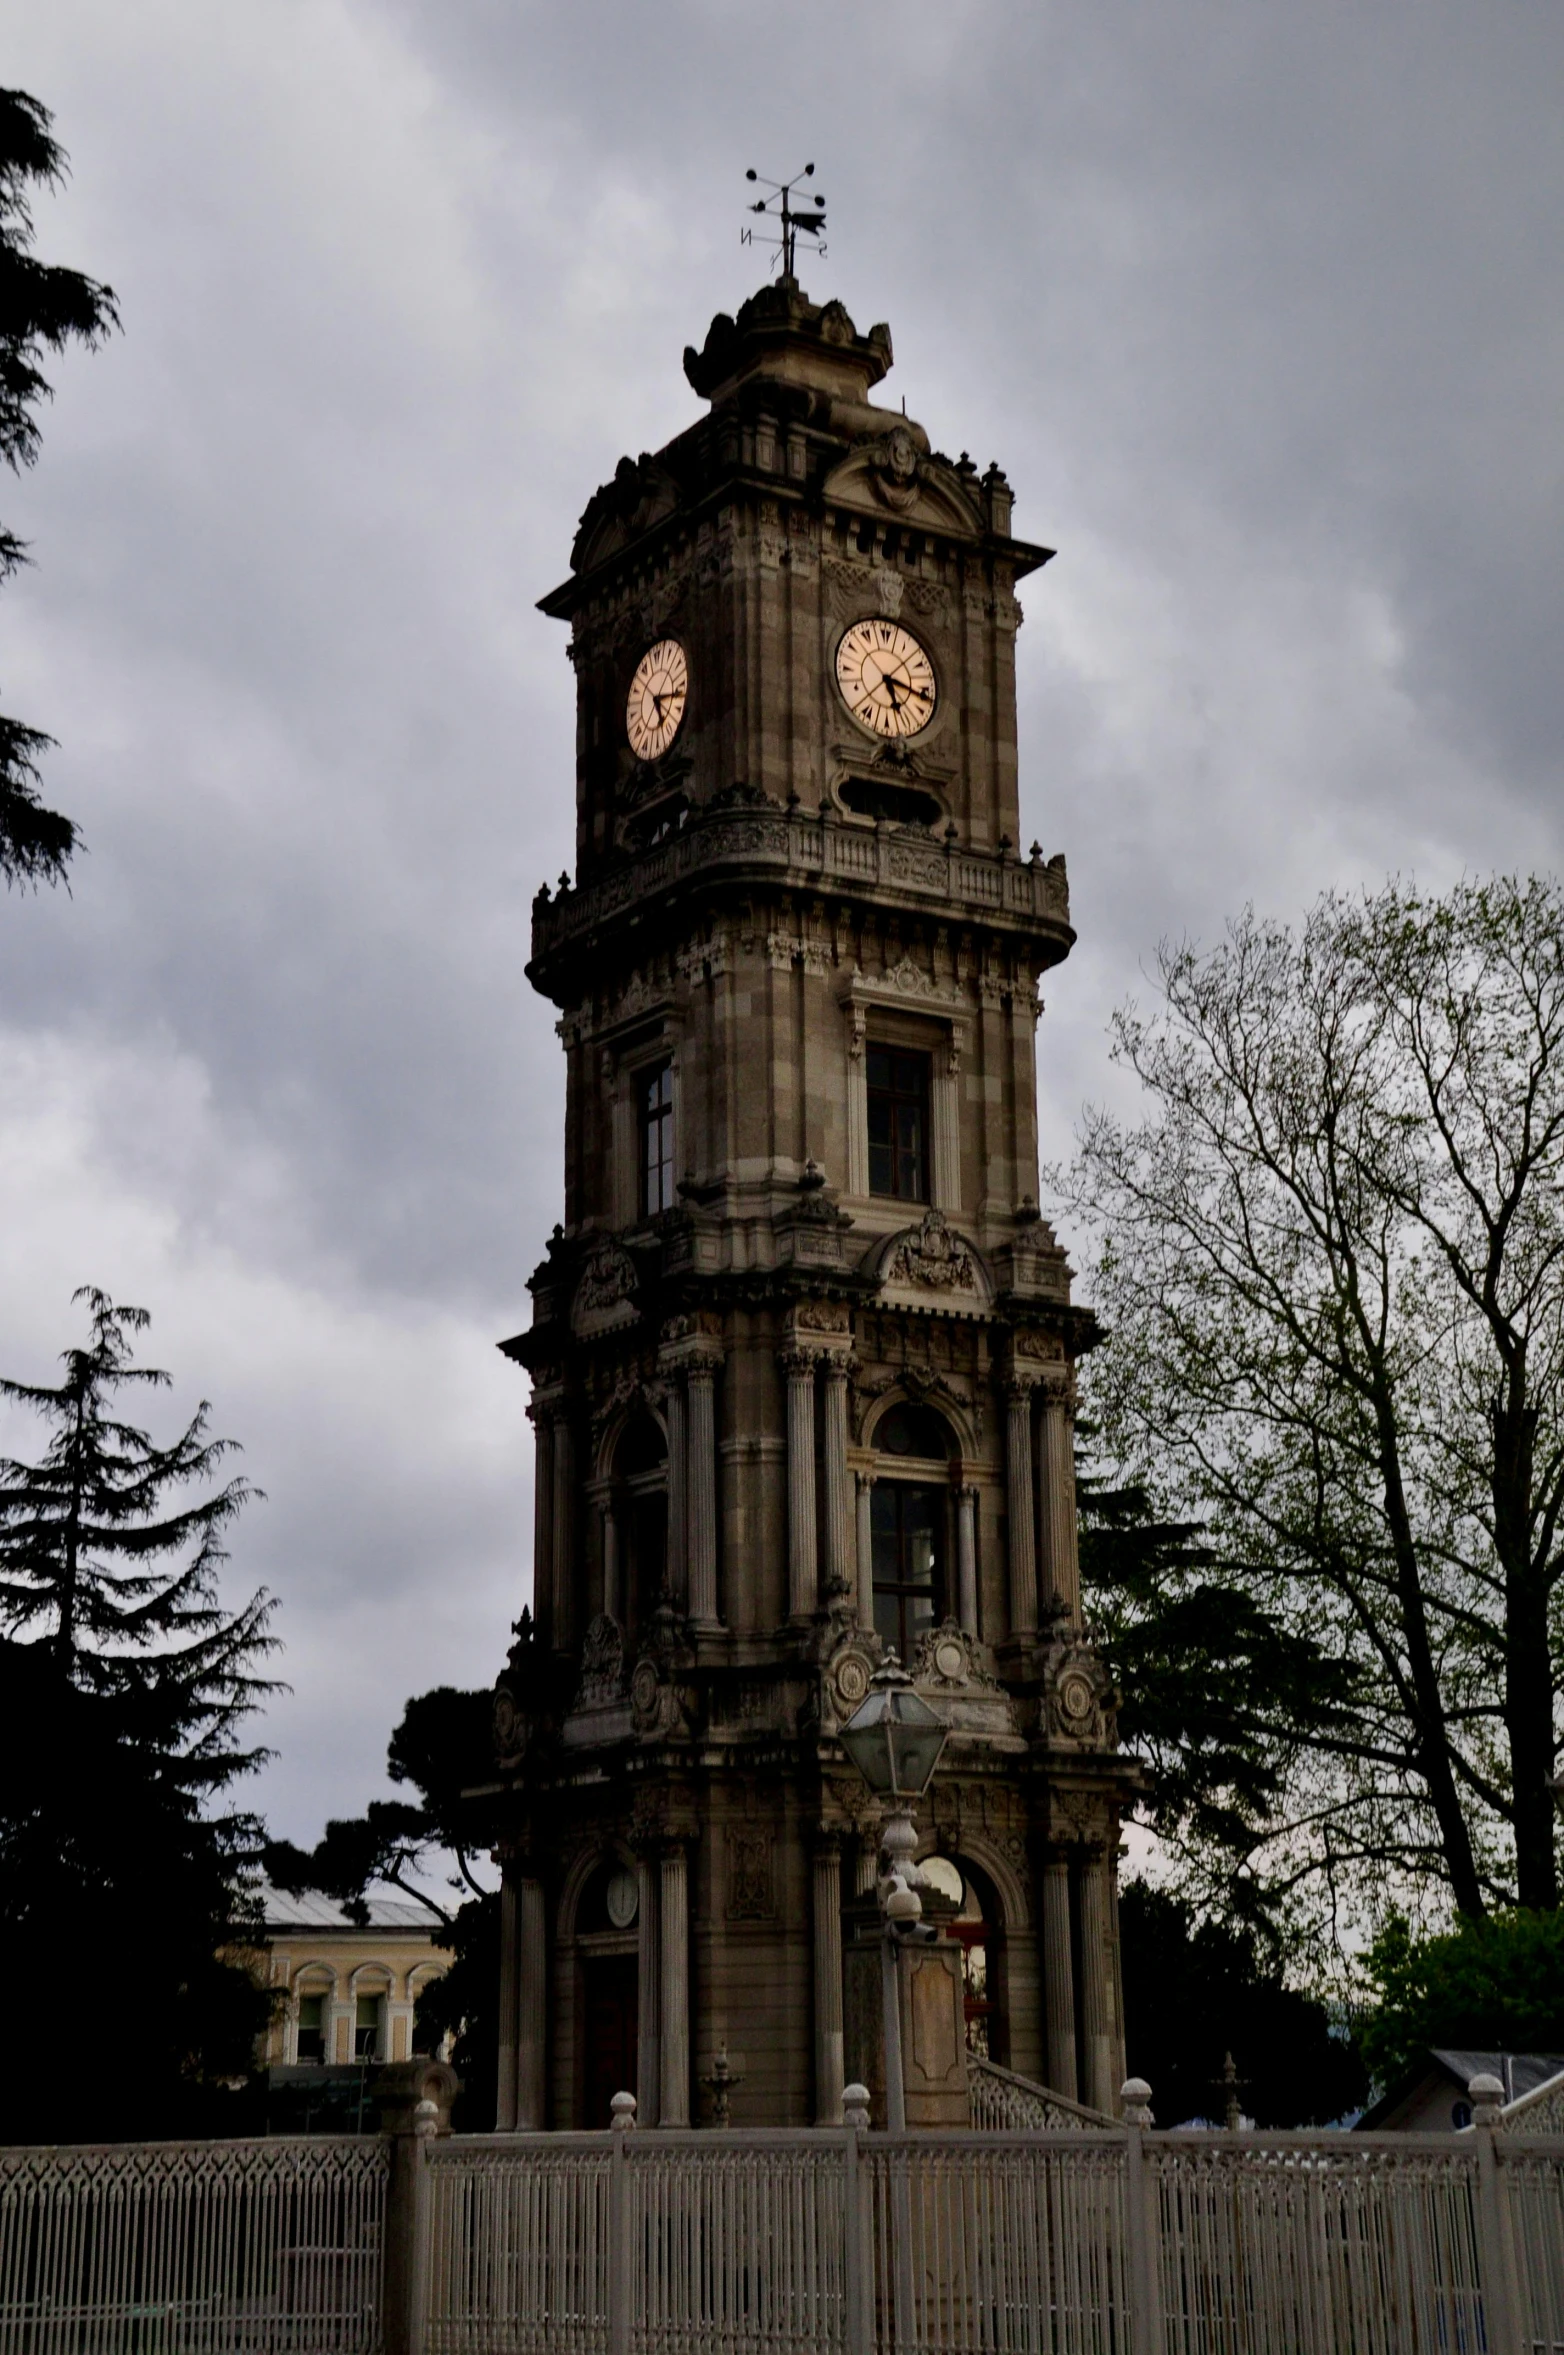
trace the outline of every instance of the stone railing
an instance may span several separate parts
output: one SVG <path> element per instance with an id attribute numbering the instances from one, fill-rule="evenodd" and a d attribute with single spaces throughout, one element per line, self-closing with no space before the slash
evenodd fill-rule
<path id="1" fill-rule="evenodd" d="M 1564 2137 L 1564 2070 L 1500 2109 L 1495 2130 L 1505 2134 L 1520 2136 Z"/>
<path id="2" fill-rule="evenodd" d="M 1069 929 L 1069 900 L 1064 858 L 1020 860 L 1011 851 L 983 852 L 937 841 L 925 831 L 880 824 L 871 829 L 830 818 L 809 818 L 770 805 L 697 813 L 683 831 L 579 889 L 564 887 L 551 899 L 541 892 L 533 905 L 533 961 L 546 960 L 674 884 L 718 868 L 755 869 L 798 887 L 858 886 L 915 904 L 939 901 L 974 923 L 984 920 Z"/>
<path id="3" fill-rule="evenodd" d="M 1033 2081 L 1002 2068 L 980 2056 L 969 2054 L 968 2061 L 972 2127 L 987 2131 L 1065 2131 L 1110 2129 L 1118 2123 L 1113 2117 L 1073 2101 Z"/>

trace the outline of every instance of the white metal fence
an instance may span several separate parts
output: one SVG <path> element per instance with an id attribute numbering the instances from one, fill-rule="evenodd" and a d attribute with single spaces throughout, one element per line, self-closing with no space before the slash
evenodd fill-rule
<path id="1" fill-rule="evenodd" d="M 377 2355 L 382 2343 L 382 2262 L 389 2164 L 385 2141 L 306 2139 L 0 2150 L 0 2355 L 231 2355 Z"/>
<path id="2" fill-rule="evenodd" d="M 461 2138 L 425 2146 L 428 2249 L 422 2341 L 429 2355 L 738 2355 L 833 2355 L 1292 2355 L 1564 2355 L 1564 2142 L 1497 2144 L 1492 2136 L 1189 2135 L 1073 2129 L 1053 2132 L 896 2137 L 840 2131 Z"/>
<path id="3" fill-rule="evenodd" d="M 1066 2129 L 895 2137 L 850 2129 L 457 2137 L 426 2133 L 381 2140 L 0 2153 L 0 2355 L 444 2355 L 1079 2355 L 1564 2355 L 1564 2139 L 1477 2131 L 1445 2136 L 1187 2134 L 1074 2126 Z"/>

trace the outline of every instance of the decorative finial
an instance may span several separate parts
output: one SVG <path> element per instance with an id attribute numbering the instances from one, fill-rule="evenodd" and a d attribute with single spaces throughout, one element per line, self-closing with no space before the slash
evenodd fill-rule
<path id="1" fill-rule="evenodd" d="M 809 161 L 789 182 L 773 183 L 750 168 L 746 173 L 747 181 L 764 186 L 771 192 L 766 198 L 751 203 L 748 210 L 779 226 L 779 236 L 758 235 L 750 225 L 741 228 L 741 245 L 759 243 L 777 248 L 781 262 L 781 283 L 795 285 L 796 234 L 801 230 L 815 238 L 822 259 L 828 251 L 824 240 L 826 198 L 816 194 L 813 211 L 794 210 L 791 200 L 793 190 L 800 181 L 814 176 L 815 164 Z"/>

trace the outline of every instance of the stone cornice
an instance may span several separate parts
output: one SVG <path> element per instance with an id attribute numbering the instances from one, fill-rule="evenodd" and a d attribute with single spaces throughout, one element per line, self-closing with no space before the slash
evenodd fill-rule
<path id="1" fill-rule="evenodd" d="M 535 986 L 563 1006 L 580 994 L 571 968 L 584 959 L 598 969 L 610 930 L 620 944 L 627 930 L 665 901 L 717 893 L 729 902 L 747 887 L 837 893 L 878 905 L 1017 937 L 1045 968 L 1064 958 L 1073 942 L 1064 859 L 1021 861 L 1008 851 L 990 852 L 942 844 L 916 829 L 860 826 L 763 803 L 697 812 L 681 834 L 604 872 L 595 880 L 534 901 L 532 955 L 527 971 Z"/>

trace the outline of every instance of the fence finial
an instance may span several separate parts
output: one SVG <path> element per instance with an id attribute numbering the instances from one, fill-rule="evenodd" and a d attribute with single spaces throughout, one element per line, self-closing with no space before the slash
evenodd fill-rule
<path id="1" fill-rule="evenodd" d="M 854 2082 L 844 2087 L 843 2106 L 844 2125 L 865 2131 L 870 2125 L 870 2090 L 862 2083 Z"/>
<path id="2" fill-rule="evenodd" d="M 1488 2073 L 1478 2073 L 1468 2082 L 1468 2091 L 1472 2104 L 1472 2125 L 1492 2127 L 1497 2124 L 1504 2099 L 1504 2085 L 1498 2077 Z"/>
<path id="3" fill-rule="evenodd" d="M 1152 2088 L 1144 2078 L 1132 2077 L 1125 2080 L 1121 2088 L 1121 2098 L 1125 2122 L 1131 2125 L 1148 2128 L 1155 2124 L 1151 2108 Z"/>
<path id="4" fill-rule="evenodd" d="M 613 2094 L 610 2105 L 613 2128 L 618 2131 L 634 2130 L 636 2123 L 637 2100 L 634 2094 L 625 2089 Z"/>

